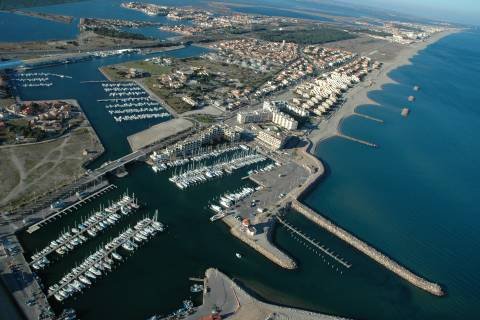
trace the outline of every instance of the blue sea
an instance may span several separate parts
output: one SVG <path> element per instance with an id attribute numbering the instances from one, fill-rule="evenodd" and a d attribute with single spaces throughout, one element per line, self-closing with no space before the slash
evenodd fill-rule
<path id="1" fill-rule="evenodd" d="M 384 125 L 357 117 L 348 118 L 340 129 L 347 134 L 379 144 L 380 149 L 373 149 L 339 138 L 333 138 L 319 146 L 317 154 L 328 166 L 328 176 L 305 200 L 308 204 L 420 274 L 445 286 L 448 296 L 443 298 L 434 298 L 412 289 L 408 289 L 407 304 L 394 299 L 388 291 L 370 284 L 365 287 L 365 293 L 380 290 L 383 297 L 370 305 L 370 310 L 389 310 L 387 319 L 402 318 L 400 314 L 417 319 L 477 319 L 480 303 L 480 274 L 477 269 L 480 264 L 480 219 L 477 200 L 480 193 L 480 97 L 477 92 L 480 81 L 480 33 L 467 31 L 449 36 L 430 46 L 412 59 L 412 65 L 402 67 L 392 72 L 391 77 L 399 83 L 387 85 L 380 91 L 371 92 L 370 96 L 378 105 L 359 106 L 358 111 L 385 120 Z M 400 109 L 406 105 L 412 110 L 408 118 L 400 117 Z M 352 313 L 363 318 L 374 318 L 371 312 Z M 416 95 L 416 101 L 410 104 L 406 101 L 408 95 Z M 416 93 L 412 89 L 417 83 L 422 89 Z M 345 294 L 346 301 L 355 298 Z"/>
<path id="2" fill-rule="evenodd" d="M 139 216 L 159 210 L 160 220 L 169 226 L 168 231 L 149 243 L 116 270 L 82 294 L 62 305 L 54 304 L 55 310 L 74 306 L 81 319 L 144 319 L 156 313 L 166 314 L 174 310 L 190 295 L 188 277 L 201 275 L 207 267 L 217 267 L 264 300 L 357 319 L 476 319 L 480 310 L 480 256 L 480 221 L 476 200 L 480 192 L 480 138 L 480 98 L 478 94 L 480 79 L 480 32 L 465 31 L 445 38 L 423 50 L 412 59 L 412 64 L 390 72 L 396 82 L 369 94 L 378 105 L 359 106 L 358 111 L 385 120 L 383 124 L 357 117 L 347 118 L 341 128 L 347 134 L 376 143 L 381 147 L 374 149 L 339 138 L 333 138 L 319 145 L 317 154 L 327 165 L 327 175 L 305 199 L 306 203 L 416 272 L 442 285 L 447 290 L 447 297 L 434 297 L 412 286 L 334 237 L 316 227 L 294 212 L 288 214 L 287 219 L 353 264 L 352 268 L 341 274 L 295 239 L 283 228 L 277 228 L 273 240 L 299 263 L 299 269 L 293 272 L 281 269 L 230 235 L 226 227 L 220 223 L 210 223 L 207 203 L 227 190 L 235 190 L 244 184 L 243 172 L 180 192 L 168 181 L 169 171 L 155 176 L 151 169 L 142 162 L 129 167 L 129 176 L 119 180 L 112 178 L 119 190 L 91 202 L 74 214 L 58 220 L 32 235 L 20 235 L 27 255 L 47 244 L 63 229 L 73 224 L 127 189 L 138 195 L 145 208 L 137 215 L 130 216 L 128 223 L 133 223 Z M 104 80 L 97 67 L 146 57 L 133 54 L 45 68 L 37 71 L 70 75 L 72 79 L 57 79 L 51 88 L 20 90 L 23 99 L 77 98 L 106 148 L 106 153 L 100 160 L 114 159 L 130 151 L 125 136 L 157 123 L 147 122 L 125 126 L 116 124 L 97 100 L 106 97 L 98 83 L 80 83 L 84 81 Z M 53 283 L 102 243 L 127 226 L 122 224 L 76 252 L 57 262 L 40 275 L 46 285 Z M 118 1 L 92 1 L 34 9 L 65 14 L 110 17 Z M 179 57 L 199 55 L 205 50 L 194 46 L 164 54 Z M 412 110 L 408 118 L 400 117 L 400 111 L 406 105 Z M 407 102 L 408 95 L 416 95 L 416 102 Z M 241 252 L 245 258 L 239 261 L 234 252 Z M 132 18 L 135 12 L 127 10 L 125 18 Z M 420 85 L 420 92 L 413 91 L 413 85 Z"/>

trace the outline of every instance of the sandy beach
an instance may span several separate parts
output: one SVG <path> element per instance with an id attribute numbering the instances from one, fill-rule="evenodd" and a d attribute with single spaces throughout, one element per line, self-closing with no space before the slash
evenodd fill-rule
<path id="1" fill-rule="evenodd" d="M 420 51 L 444 37 L 460 31 L 461 30 L 454 29 L 447 31 L 436 34 L 426 41 L 417 43 L 403 48 L 394 58 L 389 61 L 384 61 L 381 69 L 375 70 L 371 73 L 359 84 L 350 90 L 345 94 L 346 102 L 332 115 L 330 119 L 322 121 L 317 128 L 312 131 L 309 137 L 313 144 L 311 151 L 315 155 L 320 142 L 337 135 L 341 134 L 341 124 L 344 119 L 357 113 L 356 108 L 361 105 L 370 104 L 377 104 L 368 97 L 368 92 L 376 90 L 382 90 L 383 85 L 396 82 L 388 76 L 390 72 L 402 66 L 411 64 L 410 59 Z"/>

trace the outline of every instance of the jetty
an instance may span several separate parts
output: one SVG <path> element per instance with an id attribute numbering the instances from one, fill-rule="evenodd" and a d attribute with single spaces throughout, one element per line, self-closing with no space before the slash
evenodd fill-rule
<path id="1" fill-rule="evenodd" d="M 105 187 L 86 197 L 81 199 L 69 206 L 53 214 L 30 226 L 26 231 L 30 234 L 38 230 L 42 227 L 51 222 L 57 219 L 74 211 L 80 207 L 87 202 L 89 202 L 94 199 L 113 189 L 117 188 L 117 186 L 113 184 L 110 184 Z"/>
<path id="2" fill-rule="evenodd" d="M 336 135 L 338 136 L 345 139 L 362 144 L 373 148 L 377 148 L 378 146 L 377 144 L 360 139 L 346 135 L 344 134 L 340 133 Z"/>
<path id="3" fill-rule="evenodd" d="M 196 308 L 194 313 L 183 319 L 187 320 L 210 319 L 224 318 L 256 320 L 277 319 L 325 320 L 345 320 L 345 318 L 334 316 L 293 308 L 285 307 L 263 302 L 252 296 L 248 293 L 237 283 L 218 270 L 211 268 L 206 271 L 204 282 L 203 300 L 202 305 Z M 165 320 L 168 318 L 160 318 Z"/>
<path id="4" fill-rule="evenodd" d="M 370 120 L 380 123 L 384 123 L 384 120 L 371 116 L 364 114 L 363 113 L 355 112 L 354 115 Z"/>
<path id="5" fill-rule="evenodd" d="M 352 265 L 337 255 L 332 251 L 322 245 L 313 239 L 306 235 L 298 229 L 278 216 L 276 216 L 278 222 L 288 229 L 289 231 L 298 236 L 308 243 L 310 244 L 317 249 L 321 251 L 340 264 L 346 268 L 350 268 Z"/>
<path id="6" fill-rule="evenodd" d="M 299 189 L 292 192 L 291 197 L 290 207 L 325 230 L 329 232 L 350 245 L 370 258 L 413 285 L 435 296 L 442 296 L 446 294 L 438 283 L 431 282 L 416 274 L 392 259 L 372 246 L 360 239 L 322 215 L 318 213 L 299 201 L 305 193 L 309 191 L 318 181 L 323 175 L 325 170 L 321 161 L 310 153 L 311 142 L 304 148 L 300 150 L 311 163 L 310 165 L 316 167 L 310 172 L 312 173 L 305 184 Z"/>
<path id="7" fill-rule="evenodd" d="M 136 198 L 125 195 L 122 198 L 112 205 L 105 209 L 95 213 L 90 216 L 83 225 L 83 228 L 79 228 L 76 232 L 68 232 L 59 236 L 56 240 L 38 253 L 32 256 L 32 260 L 29 264 L 36 269 L 40 269 L 44 266 L 39 266 L 38 263 L 45 260 L 46 257 L 57 250 L 61 249 L 62 253 L 73 249 L 77 245 L 82 243 L 88 240 L 80 240 L 82 235 L 89 234 L 93 239 L 96 235 L 96 232 L 104 229 L 110 225 L 116 224 L 120 218 L 116 216 L 117 212 L 121 211 L 123 207 L 128 207 L 128 211 L 122 212 L 122 215 L 126 215 L 139 208 Z M 111 224 L 108 220 L 112 220 Z M 70 244 L 71 248 L 67 248 Z"/>
<path id="8" fill-rule="evenodd" d="M 157 221 L 157 215 L 152 219 L 146 218 L 138 222 L 133 229 L 129 228 L 96 252 L 88 257 L 81 265 L 73 269 L 72 272 L 62 278 L 67 280 L 62 282 L 62 280 L 49 288 L 47 298 L 54 296 L 59 300 L 60 296 L 56 294 L 65 288 L 71 288 L 71 283 L 78 277 L 84 274 L 93 267 L 95 268 L 99 263 L 110 260 L 109 256 L 111 255 L 116 256 L 112 254 L 120 247 L 123 247 L 138 235 L 143 234 L 155 235 L 157 231 L 163 231 L 163 225 Z M 82 290 L 78 290 L 73 290 L 73 292 Z M 117 257 L 116 260 L 120 260 Z"/>

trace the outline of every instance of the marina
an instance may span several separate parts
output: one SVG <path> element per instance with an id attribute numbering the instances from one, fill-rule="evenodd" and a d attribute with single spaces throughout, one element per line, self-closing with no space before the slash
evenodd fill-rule
<path id="1" fill-rule="evenodd" d="M 343 267 L 349 269 L 352 265 L 336 254 L 316 241 L 305 234 L 297 228 L 292 225 L 285 220 L 278 216 L 276 216 L 277 220 L 281 224 L 291 232 L 291 234 L 299 237 L 312 246 L 328 256 Z M 319 253 L 316 250 L 315 253 Z M 332 268 L 334 267 L 332 263 Z M 330 265 L 329 263 L 326 264 Z"/>
<path id="2" fill-rule="evenodd" d="M 49 87 L 53 86 L 52 77 L 63 78 L 67 78 L 71 79 L 71 77 L 66 75 L 50 73 L 38 72 L 26 72 L 22 73 L 16 73 L 12 76 L 10 80 L 15 83 L 15 85 L 23 88 L 44 87 Z"/>
<path id="3" fill-rule="evenodd" d="M 48 216 L 42 220 L 28 227 L 27 232 L 32 233 L 38 230 L 50 222 L 51 222 L 67 214 L 71 213 L 81 207 L 84 203 L 89 202 L 111 190 L 116 188 L 116 185 L 112 184 L 107 184 L 106 186 L 95 192 L 91 194 L 87 195 L 83 194 L 83 197 L 77 197 L 77 201 L 70 205 Z M 82 194 L 80 193 L 77 195 L 81 196 Z"/>
<path id="4" fill-rule="evenodd" d="M 162 153 L 158 153 L 155 151 L 149 156 L 152 163 L 152 171 L 157 172 L 163 171 L 169 168 L 181 166 L 193 162 L 198 162 L 221 156 L 227 153 L 247 148 L 246 146 L 238 145 L 234 143 L 228 143 L 220 145 L 214 147 L 212 146 L 208 146 L 199 148 L 189 157 L 172 157 L 166 154 Z"/>
<path id="5" fill-rule="evenodd" d="M 117 123 L 121 123 L 119 122 L 153 119 L 166 119 L 171 117 L 169 113 L 157 102 L 149 97 L 148 93 L 144 89 L 134 82 L 102 82 L 101 85 L 104 92 L 108 94 L 109 99 L 103 99 L 97 100 L 103 102 L 116 102 L 105 105 L 105 108 Z"/>
<path id="6" fill-rule="evenodd" d="M 104 274 L 112 270 L 114 261 L 120 262 L 125 258 L 116 251 L 121 248 L 128 252 L 132 252 L 136 250 L 141 243 L 147 242 L 149 238 L 164 230 L 163 224 L 157 221 L 157 214 L 152 219 L 148 218 L 141 219 L 133 228 L 127 229 L 94 253 L 90 255 L 77 267 L 73 268 L 70 272 L 63 276 L 59 282 L 49 287 L 47 297 L 54 296 L 56 300 L 61 301 L 68 298 L 81 291 L 88 286 L 92 285 L 95 280 Z"/>
<path id="7" fill-rule="evenodd" d="M 239 190 L 231 193 L 228 192 L 220 196 L 218 204 L 210 204 L 209 207 L 216 214 L 209 218 L 211 222 L 221 219 L 228 215 L 228 214 L 235 213 L 235 210 L 232 209 L 236 204 L 238 202 L 253 194 L 255 191 L 255 189 L 251 187 L 244 187 Z M 255 203 L 253 200 L 251 206 L 253 207 Z"/>
<path id="8" fill-rule="evenodd" d="M 222 159 L 217 159 L 213 164 L 209 165 L 201 164 L 202 163 L 188 165 L 184 171 L 182 167 L 177 175 L 176 171 L 169 179 L 169 181 L 175 184 L 179 188 L 183 190 L 191 186 L 203 183 L 212 179 L 218 178 L 231 173 L 235 170 L 267 160 L 266 157 L 251 150 L 245 151 L 245 150 Z"/>
<path id="9" fill-rule="evenodd" d="M 437 316 L 470 318 L 475 316 L 477 280 L 473 264 L 461 264 L 452 272 L 452 261 L 471 259 L 470 249 L 478 247 L 473 228 L 462 223 L 472 216 L 471 190 L 476 190 L 471 180 L 476 181 L 472 158 L 463 148 L 476 149 L 461 136 L 474 136 L 468 121 L 477 116 L 461 117 L 467 106 L 477 105 L 465 98 L 473 91 L 474 76 L 447 109 L 432 92 L 447 83 L 437 96 L 442 96 L 463 80 L 453 73 L 439 72 L 433 76 L 424 57 L 435 56 L 435 66 L 461 71 L 466 60 L 473 71 L 476 61 L 461 55 L 462 41 L 472 44 L 467 49 L 478 51 L 470 35 L 442 42 L 442 50 L 450 51 L 457 67 L 444 62 L 451 56 L 441 55 L 434 45 L 412 58 L 413 68 L 432 79 L 428 81 L 403 70 L 395 70 L 391 76 L 397 83 L 380 88 L 385 81 L 370 81 L 372 103 L 388 107 L 362 106 L 362 116 L 344 119 L 341 139 L 327 139 L 315 152 L 328 168 L 320 187 L 312 187 L 301 201 L 294 200 L 292 207 L 299 211 L 310 209 L 312 215 L 287 212 L 279 228 L 269 229 L 271 225 L 260 217 L 268 216 L 276 223 L 277 211 L 296 197 L 290 197 L 316 172 L 316 168 L 304 163 L 299 151 L 290 142 L 285 150 L 263 151 L 264 161 L 254 154 L 244 157 L 235 168 L 229 167 L 233 154 L 245 149 L 237 145 L 224 152 L 203 146 L 191 154 L 163 154 L 158 146 L 130 150 L 124 138 L 174 116 L 135 86 L 101 86 L 108 83 L 98 71 L 99 67 L 145 57 L 138 51 L 118 54 L 118 50 L 107 50 L 85 61 L 72 59 L 68 64 L 43 65 L 36 76 L 32 71 L 23 81 L 13 80 L 23 100 L 69 97 L 77 98 L 105 147 L 105 154 L 88 166 L 90 170 L 81 181 L 105 176 L 111 188 L 94 196 L 90 191 L 64 202 L 53 199 L 47 215 L 30 208 L 25 216 L 43 220 L 24 220 L 2 215 L 0 221 L 8 232 L 10 228 L 28 229 L 17 233 L 19 253 L 5 243 L 5 252 L 16 252 L 0 257 L 6 266 L 4 278 L 24 314 L 38 308 L 29 301 L 41 301 L 48 293 L 50 305 L 58 316 L 65 307 L 84 320 L 105 318 L 136 319 L 159 313 L 182 317 L 197 308 L 199 287 L 193 288 L 187 281 L 188 276 L 201 274 L 209 267 L 219 268 L 235 281 L 219 281 L 223 296 L 210 293 L 210 284 L 204 284 L 204 297 L 212 297 L 212 304 L 205 306 L 203 316 L 209 316 L 214 305 L 222 305 L 223 315 L 251 319 L 252 299 L 243 299 L 234 283 L 240 284 L 260 298 L 276 304 L 337 314 L 348 318 L 433 319 Z M 113 215 L 97 215 L 100 204 L 115 201 L 126 189 L 141 195 L 148 206 L 134 214 L 117 213 L 119 222 L 107 224 L 104 217 L 114 221 Z M 77 3 L 40 8 L 43 12 L 69 10 L 77 16 L 122 15 L 115 0 L 92 0 L 92 7 Z M 157 207 L 162 213 L 162 221 L 175 226 L 175 232 L 159 239 L 135 229 L 138 215 Z M 439 299 L 428 294 L 395 275 L 402 263 L 448 289 L 448 295 Z M 377 263 L 343 236 L 334 236 L 348 229 L 371 248 L 399 262 L 394 270 Z M 291 273 L 260 250 L 265 241 L 285 252 L 298 263 L 299 268 Z M 346 104 L 357 100 L 350 97 L 318 108 L 322 125 L 341 114 Z M 407 119 L 397 116 L 409 93 L 403 92 L 420 82 L 423 90 L 415 93 L 415 112 Z M 20 272 L 13 263 L 48 247 L 53 240 L 64 245 L 63 254 L 53 251 L 32 261 L 24 261 Z M 459 170 L 458 177 L 474 174 L 472 179 L 450 179 L 447 185 L 437 173 L 453 167 Z M 189 46 L 167 55 L 178 57 L 198 55 L 201 49 Z M 72 230 L 91 218 L 89 226 L 95 237 L 82 230 L 85 241 Z M 439 150 L 452 155 L 467 154 L 466 158 L 449 161 L 436 155 Z M 376 55 L 371 48 L 359 51 L 388 58 L 388 43 Z M 147 243 L 142 252 L 117 269 L 141 244 Z M 331 273 L 332 265 L 350 270 L 341 276 Z M 241 242 L 223 223 L 234 227 L 247 241 Z M 268 308 L 262 319 L 284 317 Z M 295 138 L 309 135 L 307 125 L 295 132 Z M 127 169 L 129 175 L 119 180 L 112 172 Z M 325 221 L 318 223 L 312 217 L 319 212 L 325 213 Z M 455 130 L 446 130 L 453 120 L 463 124 Z M 376 150 L 360 147 L 346 139 L 372 147 L 385 146 Z M 455 150 L 448 150 L 448 138 L 455 141 Z M 425 134 L 425 124 L 439 136 Z M 197 118 L 196 111 L 179 117 Z M 428 286 L 434 294 L 439 294 L 438 286 Z M 245 218 L 254 231 L 244 228 Z M 395 101 L 397 91 L 401 93 L 402 101 Z M 39 161 L 34 153 L 27 161 Z M 43 168 L 35 168 L 40 180 Z M 318 256 L 335 262 L 322 263 Z M 438 196 L 439 201 L 431 201 L 430 195 Z M 170 313 L 183 303 L 180 312 Z M 227 296 L 232 304 L 222 304 Z M 307 281 L 308 289 L 298 286 Z M 165 19 L 149 15 L 147 19 Z M 225 75 L 235 81 L 237 75 Z M 118 241 L 112 244 L 110 234 Z M 73 154 L 84 150 L 68 150 Z M 346 307 L 345 300 L 354 301 Z M 132 304 L 121 304 L 126 299 Z"/>
<path id="10" fill-rule="evenodd" d="M 47 247 L 32 255 L 30 265 L 36 270 L 40 270 L 47 266 L 50 262 L 46 257 L 55 251 L 60 257 L 87 241 L 89 237 L 93 238 L 97 236 L 97 233 L 102 231 L 115 224 L 119 221 L 122 215 L 125 216 L 140 208 L 135 197 L 125 194 L 117 201 L 105 208 L 94 213 L 75 227 L 73 227 L 68 231 L 64 232 L 56 239 L 51 241 Z"/>

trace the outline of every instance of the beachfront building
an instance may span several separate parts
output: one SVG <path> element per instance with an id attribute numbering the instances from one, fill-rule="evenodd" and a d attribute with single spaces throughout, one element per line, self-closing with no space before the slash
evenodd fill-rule
<path id="1" fill-rule="evenodd" d="M 291 104 L 284 100 L 278 100 L 276 101 L 264 101 L 263 106 L 263 110 L 267 110 L 272 112 L 276 110 L 281 111 L 286 111 L 291 113 L 296 116 L 301 117 L 307 117 L 309 114 L 308 110 L 300 106 L 294 105 Z"/>
<path id="2" fill-rule="evenodd" d="M 254 123 L 258 123 L 270 121 L 272 120 L 272 112 L 268 110 L 255 110 L 257 111 L 245 112 L 239 112 L 237 115 L 237 122 L 240 124 Z"/>
<path id="3" fill-rule="evenodd" d="M 289 138 L 290 137 L 281 132 L 273 132 L 269 130 L 260 130 L 257 135 L 256 140 L 262 144 L 273 150 L 277 150 L 282 149 L 285 145 Z"/>
<path id="4" fill-rule="evenodd" d="M 224 125 L 213 125 L 207 129 L 184 140 L 176 143 L 166 148 L 163 153 L 167 156 L 187 155 L 191 154 L 203 146 L 217 142 L 223 139 L 232 142 L 236 142 L 240 140 L 240 132 L 237 131 L 236 128 L 232 128 Z"/>
<path id="5" fill-rule="evenodd" d="M 275 124 L 279 125 L 279 126 L 288 130 L 296 130 L 298 126 L 298 122 L 292 117 L 287 114 L 280 111 L 275 111 L 273 112 L 272 113 L 272 122 Z"/>

